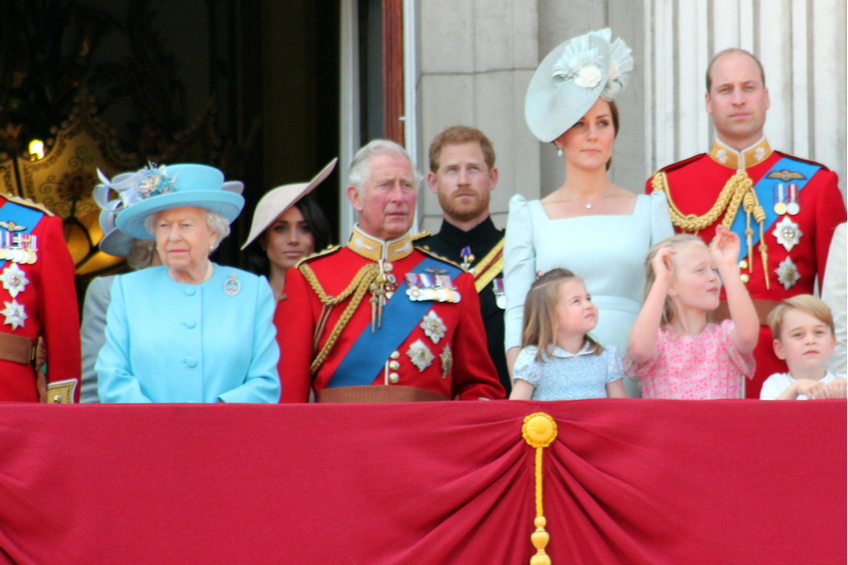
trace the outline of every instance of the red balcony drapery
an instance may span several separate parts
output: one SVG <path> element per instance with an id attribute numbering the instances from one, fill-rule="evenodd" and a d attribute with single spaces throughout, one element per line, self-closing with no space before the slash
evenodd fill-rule
<path id="1" fill-rule="evenodd" d="M 730 401 L 589 400 L 566 402 L 456 402 L 368 405 L 56 405 L 0 404 L 0 561 L 23 564 L 96 563 L 269 563 L 410 564 L 527 563 L 535 551 L 530 542 L 534 515 L 534 451 L 520 436 L 524 416 L 543 411 L 555 419 L 559 436 L 544 452 L 544 509 L 551 540 L 547 550 L 555 565 L 600 563 L 661 564 L 846 563 L 846 403 L 842 401 L 772 402 L 746 400 Z"/>

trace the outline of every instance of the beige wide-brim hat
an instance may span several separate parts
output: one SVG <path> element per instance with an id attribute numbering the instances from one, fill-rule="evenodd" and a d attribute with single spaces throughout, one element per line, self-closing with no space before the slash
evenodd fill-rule
<path id="1" fill-rule="evenodd" d="M 273 189 L 264 195 L 257 205 L 253 216 L 250 234 L 241 249 L 243 250 L 267 229 L 279 215 L 283 213 L 305 195 L 309 193 L 331 174 L 337 164 L 338 158 L 334 158 L 331 162 L 308 183 L 298 183 L 283 185 Z"/>

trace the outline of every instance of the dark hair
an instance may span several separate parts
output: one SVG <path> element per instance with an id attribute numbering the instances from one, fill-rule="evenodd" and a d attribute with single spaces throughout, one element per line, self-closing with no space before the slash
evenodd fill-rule
<path id="1" fill-rule="evenodd" d="M 738 48 L 729 48 L 721 51 L 714 56 L 707 67 L 706 74 L 706 83 L 707 93 L 710 93 L 712 82 L 711 73 L 714 63 L 721 57 L 725 55 L 737 53 L 746 55 L 754 61 L 759 69 L 763 86 L 765 88 L 765 79 L 764 70 L 762 65 L 758 58 L 746 50 Z"/>
<path id="2" fill-rule="evenodd" d="M 455 145 L 472 142 L 478 142 L 484 157 L 487 166 L 490 170 L 494 167 L 495 161 L 495 153 L 491 142 L 480 130 L 465 126 L 454 126 L 445 130 L 436 136 L 432 142 L 429 149 L 429 163 L 431 172 L 437 173 L 440 166 L 441 151 L 445 145 Z"/>
<path id="3" fill-rule="evenodd" d="M 617 136 L 619 131 L 619 112 L 616 105 L 614 101 L 608 101 L 610 108 L 613 123 L 614 127 L 614 140 Z M 612 161 L 612 157 L 611 155 L 606 164 L 606 170 L 609 171 Z"/>
<path id="4" fill-rule="evenodd" d="M 619 112 L 617 106 L 614 101 L 607 101 L 609 105 L 610 109 L 611 118 L 613 123 L 614 129 L 614 139 L 617 138 L 619 131 Z M 606 170 L 609 171 L 612 161 L 611 155 L 606 164 Z M 556 146 L 555 140 L 552 143 Z M 431 156 L 432 154 L 432 146 L 431 148 Z M 431 166 L 432 169 L 432 163 Z"/>
<path id="5" fill-rule="evenodd" d="M 314 242 L 314 247 L 316 252 L 321 251 L 328 247 L 331 243 L 332 238 L 330 225 L 324 213 L 313 196 L 310 193 L 295 203 L 295 207 L 301 212 L 313 236 Z"/>
<path id="6" fill-rule="evenodd" d="M 315 198 L 311 194 L 307 194 L 293 205 L 301 212 L 313 238 L 315 252 L 322 251 L 332 243 L 332 234 L 330 224 Z M 265 232 L 256 238 L 247 249 L 247 269 L 253 273 L 268 276 L 270 272 L 270 262 L 265 251 L 262 247 L 261 243 Z"/>

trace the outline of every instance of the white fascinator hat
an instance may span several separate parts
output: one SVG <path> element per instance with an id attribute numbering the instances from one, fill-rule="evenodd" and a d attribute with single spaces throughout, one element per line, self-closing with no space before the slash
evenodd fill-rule
<path id="1" fill-rule="evenodd" d="M 525 103 L 525 118 L 531 132 L 543 142 L 552 142 L 582 118 L 599 97 L 611 102 L 625 88 L 628 74 L 634 67 L 630 49 L 621 38 L 611 41 L 611 30 L 607 28 L 571 39 L 558 46 L 547 55 L 536 70 L 528 88 Z"/>

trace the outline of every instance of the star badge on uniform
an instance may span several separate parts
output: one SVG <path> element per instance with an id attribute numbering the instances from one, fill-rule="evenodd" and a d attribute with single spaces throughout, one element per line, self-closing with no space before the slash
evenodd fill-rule
<path id="1" fill-rule="evenodd" d="M 788 290 L 797 283 L 797 281 L 801 278 L 794 263 L 790 257 L 788 257 L 783 261 L 781 262 L 775 271 L 778 275 L 779 282 L 783 285 L 785 290 Z"/>
<path id="2" fill-rule="evenodd" d="M 5 316 L 5 324 L 11 325 L 13 330 L 15 330 L 19 327 L 24 327 L 25 321 L 28 317 L 23 306 L 14 299 L 12 302 L 4 302 L 6 308 L 0 312 Z"/>
<path id="3" fill-rule="evenodd" d="M 424 318 L 420 326 L 424 331 L 425 334 L 432 340 L 434 344 L 438 344 L 441 339 L 446 335 L 447 328 L 441 318 L 431 309 Z"/>
<path id="4" fill-rule="evenodd" d="M 24 291 L 29 282 L 24 271 L 20 269 L 17 263 L 12 263 L 11 266 L 7 267 L 0 276 L 0 281 L 2 281 L 3 287 L 8 291 L 12 298 L 15 298 L 20 292 Z"/>
<path id="5" fill-rule="evenodd" d="M 407 354 L 410 358 L 412 363 L 417 367 L 420 372 L 424 371 L 428 367 L 430 366 L 434 358 L 434 356 L 424 342 L 419 339 L 411 344 Z"/>
<path id="6" fill-rule="evenodd" d="M 451 370 L 452 366 L 452 353 L 449 343 L 444 349 L 440 355 L 442 372 L 442 378 L 446 379 Z"/>
<path id="7" fill-rule="evenodd" d="M 780 222 L 776 223 L 773 233 L 779 243 L 789 252 L 791 251 L 794 246 L 798 244 L 803 233 L 800 229 L 798 224 L 794 222 L 788 217 L 783 217 Z"/>

